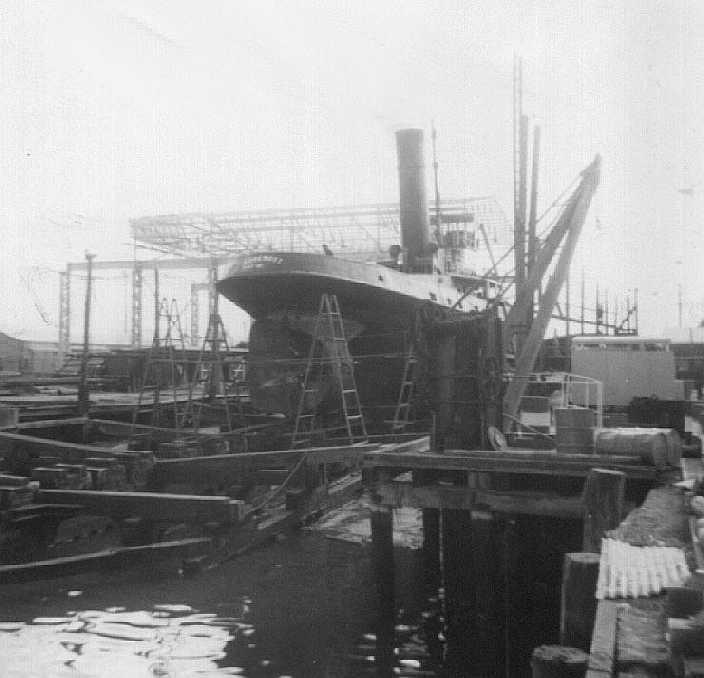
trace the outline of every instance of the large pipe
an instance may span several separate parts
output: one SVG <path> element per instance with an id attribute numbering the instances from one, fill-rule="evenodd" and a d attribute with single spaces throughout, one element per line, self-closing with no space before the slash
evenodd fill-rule
<path id="1" fill-rule="evenodd" d="M 404 129 L 396 132 L 397 149 L 399 172 L 401 245 L 407 256 L 407 266 L 413 267 L 416 259 L 426 254 L 430 238 L 430 232 L 424 171 L 423 129 Z"/>

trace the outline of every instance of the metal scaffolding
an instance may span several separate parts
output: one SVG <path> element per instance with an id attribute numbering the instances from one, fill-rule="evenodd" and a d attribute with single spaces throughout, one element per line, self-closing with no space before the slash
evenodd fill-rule
<path id="1" fill-rule="evenodd" d="M 256 210 L 218 214 L 201 213 L 144 217 L 131 221 L 132 234 L 138 247 L 175 255 L 198 255 L 223 256 L 251 251 L 275 250 L 308 252 L 321 250 L 325 244 L 337 254 L 354 257 L 386 254 L 390 246 L 400 242 L 400 223 L 398 202 L 342 207 Z M 491 196 L 443 201 L 440 206 L 442 222 L 483 224 L 493 239 L 502 236 L 508 227 L 506 217 L 495 199 Z"/>
<path id="2" fill-rule="evenodd" d="M 400 243 L 400 220 L 398 203 L 382 203 L 370 205 L 321 208 L 273 209 L 231 212 L 219 214 L 201 213 L 144 217 L 130 221 L 135 248 L 171 255 L 168 259 L 93 262 L 95 270 L 113 270 L 132 271 L 131 314 L 131 345 L 136 348 L 142 345 L 144 271 L 156 270 L 194 270 L 206 273 L 208 282 L 194 281 L 191 286 L 191 342 L 195 347 L 199 342 L 198 335 L 200 292 L 208 290 L 209 316 L 215 307 L 215 283 L 218 265 L 227 263 L 229 257 L 246 252 L 279 250 L 306 252 L 323 252 L 323 244 L 335 253 L 348 258 L 365 260 L 386 257 L 390 246 Z M 493 243 L 503 243 L 510 232 L 510 225 L 497 201 L 492 196 L 441 201 L 439 218 L 443 224 L 455 224 L 456 228 L 468 230 L 482 229 Z M 67 354 L 70 338 L 70 274 L 85 272 L 85 262 L 69 263 L 60 280 L 59 343 Z M 437 215 L 431 215 L 431 226 L 437 222 Z"/>

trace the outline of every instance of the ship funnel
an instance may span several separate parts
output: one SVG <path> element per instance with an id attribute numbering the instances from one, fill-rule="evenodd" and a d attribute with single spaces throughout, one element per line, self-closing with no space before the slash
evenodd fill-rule
<path id="1" fill-rule="evenodd" d="M 417 259 L 427 253 L 430 232 L 424 172 L 423 129 L 404 129 L 396 132 L 400 193 L 400 213 L 401 245 L 404 250 L 407 265 L 413 269 L 416 265 Z"/>

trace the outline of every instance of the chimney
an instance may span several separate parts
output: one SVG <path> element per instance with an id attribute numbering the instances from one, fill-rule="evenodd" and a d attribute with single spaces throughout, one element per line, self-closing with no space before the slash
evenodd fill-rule
<path id="1" fill-rule="evenodd" d="M 424 172 L 423 129 L 404 129 L 396 132 L 400 194 L 400 212 L 401 244 L 407 258 L 405 263 L 412 269 L 417 259 L 426 253 L 430 238 L 430 231 Z"/>

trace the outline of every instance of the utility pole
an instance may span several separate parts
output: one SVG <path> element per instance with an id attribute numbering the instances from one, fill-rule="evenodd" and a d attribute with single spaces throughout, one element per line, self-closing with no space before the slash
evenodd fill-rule
<path id="1" fill-rule="evenodd" d="M 584 336 L 585 332 L 585 279 L 584 268 L 582 268 L 581 283 L 581 310 L 580 314 L 581 326 L 581 335 Z"/>
<path id="2" fill-rule="evenodd" d="M 79 410 L 81 416 L 87 416 L 90 408 L 88 383 L 87 382 L 87 374 L 89 353 L 90 331 L 90 319 L 92 287 L 92 264 L 96 254 L 90 254 L 86 251 L 85 256 L 87 263 L 87 278 L 84 311 L 84 337 L 81 361 L 80 379 L 78 392 Z"/>

